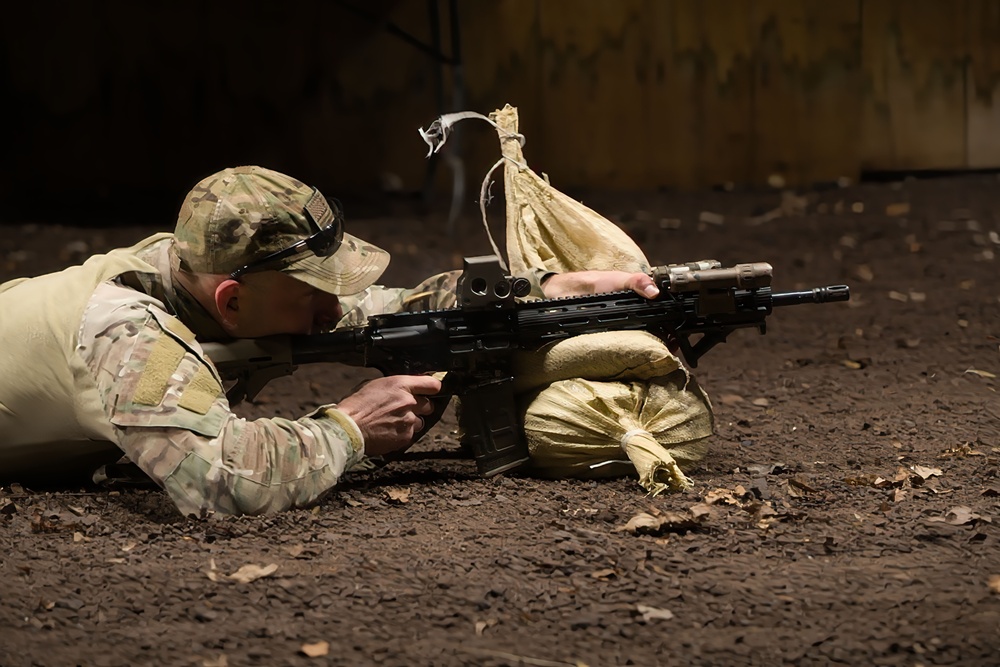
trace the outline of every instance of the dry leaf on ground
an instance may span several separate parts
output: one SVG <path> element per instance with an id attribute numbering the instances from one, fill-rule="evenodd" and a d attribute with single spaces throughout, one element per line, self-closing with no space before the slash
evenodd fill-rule
<path id="1" fill-rule="evenodd" d="M 406 488 L 387 488 L 386 493 L 389 500 L 400 503 L 407 503 L 409 500 L 410 489 Z"/>
<path id="2" fill-rule="evenodd" d="M 926 521 L 945 523 L 958 526 L 984 519 L 981 515 L 974 513 L 968 506 L 957 506 L 950 509 L 945 516 L 939 517 L 931 517 Z"/>
<path id="3" fill-rule="evenodd" d="M 642 512 L 632 517 L 625 526 L 618 528 L 619 531 L 627 531 L 636 534 L 643 534 L 658 535 L 669 532 L 681 532 L 697 528 L 708 514 L 704 512 L 694 512 L 690 510 L 683 512 L 665 512 L 654 514 Z"/>
<path id="4" fill-rule="evenodd" d="M 300 651 L 305 655 L 312 658 L 326 656 L 329 652 L 329 643 L 325 641 L 320 641 L 320 642 L 304 644 L 301 646 Z"/>
<path id="5" fill-rule="evenodd" d="M 721 503 L 732 505 L 741 505 L 741 503 L 732 490 L 722 488 L 718 488 L 705 493 L 704 498 L 704 502 L 709 505 Z"/>
<path id="6" fill-rule="evenodd" d="M 475 624 L 475 632 L 477 636 L 482 636 L 485 630 L 496 625 L 499 621 L 497 619 L 491 617 L 484 621 L 477 621 Z"/>
<path id="7" fill-rule="evenodd" d="M 637 604 L 637 611 L 641 614 L 644 621 L 648 622 L 652 620 L 669 620 L 675 617 L 670 610 L 639 604 Z"/>
<path id="8" fill-rule="evenodd" d="M 210 560 L 210 569 L 207 573 L 208 578 L 213 581 L 226 581 L 238 583 L 249 583 L 258 579 L 269 576 L 277 570 L 278 565 L 273 563 L 266 566 L 262 566 L 254 564 L 248 564 L 241 567 L 236 571 L 228 575 L 222 574 L 218 572 L 214 559 Z"/>
<path id="9" fill-rule="evenodd" d="M 943 473 L 941 469 L 922 466 L 918 465 L 914 465 L 911 469 L 917 475 L 926 480 L 930 477 L 935 476 L 941 476 Z"/>
<path id="10" fill-rule="evenodd" d="M 617 572 L 613 569 L 609 568 L 605 568 L 591 573 L 590 577 L 603 580 L 607 580 L 612 577 L 617 576 Z"/>

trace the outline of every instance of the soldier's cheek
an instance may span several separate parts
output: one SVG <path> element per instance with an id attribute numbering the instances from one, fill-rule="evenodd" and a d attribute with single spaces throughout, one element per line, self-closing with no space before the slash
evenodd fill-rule
<path id="1" fill-rule="evenodd" d="M 299 306 L 284 305 L 286 306 L 275 310 L 265 325 L 273 330 L 273 333 L 284 334 L 302 334 L 311 332 L 313 320 L 313 316 L 310 309 Z"/>

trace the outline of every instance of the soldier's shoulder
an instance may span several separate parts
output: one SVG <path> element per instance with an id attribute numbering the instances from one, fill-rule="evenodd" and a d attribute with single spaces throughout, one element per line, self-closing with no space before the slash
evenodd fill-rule
<path id="1" fill-rule="evenodd" d="M 123 327 L 133 332 L 150 318 L 152 311 L 159 311 L 167 315 L 164 305 L 157 299 L 131 288 L 119 284 L 113 281 L 107 281 L 98 285 L 92 293 L 84 310 L 81 326 L 81 339 L 89 339 L 100 335 L 107 330 Z"/>
<path id="2" fill-rule="evenodd" d="M 136 426 L 177 427 L 212 436 L 218 434 L 229 412 L 221 380 L 214 367 L 206 358 L 192 331 L 164 308 L 162 303 L 146 295 L 112 283 L 106 283 L 99 287 L 86 314 L 81 344 L 96 375 L 107 378 L 102 389 L 111 410 L 111 422 L 121 427 Z"/>

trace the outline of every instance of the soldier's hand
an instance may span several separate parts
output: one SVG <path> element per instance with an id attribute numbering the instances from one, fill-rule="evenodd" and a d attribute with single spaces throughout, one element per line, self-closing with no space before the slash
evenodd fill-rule
<path id="1" fill-rule="evenodd" d="M 621 271 L 580 271 L 553 275 L 542 284 L 542 292 L 549 298 L 555 298 L 630 290 L 646 298 L 654 298 L 659 294 L 659 290 L 650 276 L 642 272 L 632 273 Z"/>
<path id="2" fill-rule="evenodd" d="M 424 426 L 424 416 L 429 415 L 435 410 L 430 397 L 441 392 L 441 382 L 431 376 L 420 375 L 416 376 L 401 375 L 374 379 L 364 384 L 355 392 L 338 403 L 338 409 L 351 417 L 359 427 L 365 439 L 365 453 L 370 456 L 379 456 L 404 450 L 412 444 L 414 437 Z"/>

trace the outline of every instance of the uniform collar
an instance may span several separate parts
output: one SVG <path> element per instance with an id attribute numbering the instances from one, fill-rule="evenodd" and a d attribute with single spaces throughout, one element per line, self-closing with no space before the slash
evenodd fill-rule
<path id="1" fill-rule="evenodd" d="M 232 338 L 190 292 L 172 278 L 175 272 L 179 269 L 177 259 L 172 250 L 173 238 L 171 235 L 140 250 L 136 255 L 142 260 L 155 268 L 155 272 L 145 273 L 131 272 L 120 277 L 122 283 L 160 300 L 169 312 L 180 319 L 195 335 L 198 340 L 203 342 L 231 340 Z"/>

